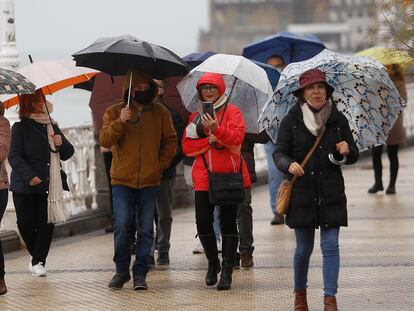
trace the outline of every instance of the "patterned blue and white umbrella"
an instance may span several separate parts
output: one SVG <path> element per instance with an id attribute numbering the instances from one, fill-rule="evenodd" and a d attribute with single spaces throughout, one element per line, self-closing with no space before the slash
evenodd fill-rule
<path id="1" fill-rule="evenodd" d="M 404 108 L 406 104 L 399 94 L 383 65 L 371 58 L 345 55 L 333 52 L 326 49 L 314 57 L 306 61 L 289 64 L 282 72 L 279 82 L 273 95 L 265 105 L 259 118 L 259 130 L 265 129 L 274 142 L 276 141 L 277 133 L 281 121 L 298 99 L 291 93 L 298 88 L 300 75 L 307 70 L 316 68 L 324 72 L 328 83 L 335 88 L 333 95 L 334 101 L 339 111 L 343 113 L 347 118 L 357 146 L 362 151 L 374 145 L 385 144 L 389 132 L 398 116 Z"/>

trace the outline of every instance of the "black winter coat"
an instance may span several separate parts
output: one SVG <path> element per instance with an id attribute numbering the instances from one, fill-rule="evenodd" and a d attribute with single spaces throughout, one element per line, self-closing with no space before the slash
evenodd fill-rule
<path id="1" fill-rule="evenodd" d="M 241 152 L 246 164 L 249 171 L 250 178 L 252 183 L 257 182 L 257 178 L 255 168 L 254 147 L 255 143 L 263 144 L 268 142 L 269 138 L 266 131 L 262 131 L 262 132 L 258 134 L 246 133 L 241 147 Z"/>
<path id="2" fill-rule="evenodd" d="M 47 129 L 46 125 L 37 122 L 31 119 L 23 118 L 20 122 L 16 122 L 13 126 L 11 132 L 11 144 L 8 159 L 12 169 L 10 191 L 23 194 L 36 194 L 47 195 L 49 187 L 49 174 L 50 152 L 47 137 Z M 57 125 L 53 125 L 55 133 L 61 135 L 63 144 L 59 149 L 60 159 L 64 161 L 70 158 L 74 153 L 74 149 L 71 143 L 65 137 Z M 43 181 L 37 186 L 30 186 L 29 181 L 37 176 Z M 64 190 L 69 190 L 65 176 L 62 173 L 62 184 Z"/>
<path id="3" fill-rule="evenodd" d="M 336 150 L 336 144 L 344 139 L 348 143 L 350 152 L 347 158 L 346 164 L 353 164 L 358 160 L 359 152 L 355 143 L 346 117 L 333 106 L 331 113 L 326 123 L 326 129 L 323 137 L 317 149 L 304 169 L 305 174 L 297 178 L 293 188 L 289 209 L 286 218 L 287 225 L 291 228 L 329 228 L 343 226 L 347 226 L 347 202 L 343 177 L 340 166 L 333 164 L 328 158 L 328 153 L 333 153 L 336 159 L 341 157 Z M 316 139 L 305 126 L 302 111 L 298 102 L 282 121 L 278 133 L 276 150 L 273 155 L 276 166 L 282 172 L 291 176 L 288 171 L 289 165 L 293 162 L 301 163 L 312 146 Z"/>

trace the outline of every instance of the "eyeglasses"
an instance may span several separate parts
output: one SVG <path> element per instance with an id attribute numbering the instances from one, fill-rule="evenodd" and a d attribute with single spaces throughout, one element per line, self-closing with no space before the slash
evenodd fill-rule
<path id="1" fill-rule="evenodd" d="M 204 92 L 217 90 L 218 89 L 214 86 L 210 86 L 206 85 L 207 86 L 202 86 L 201 85 L 200 90 Z"/>

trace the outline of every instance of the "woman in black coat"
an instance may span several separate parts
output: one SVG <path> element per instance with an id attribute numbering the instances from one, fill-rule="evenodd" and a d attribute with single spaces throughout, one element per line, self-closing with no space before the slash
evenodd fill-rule
<path id="1" fill-rule="evenodd" d="M 332 99 L 333 88 L 326 82 L 325 75 L 317 69 L 312 69 L 303 73 L 299 79 L 299 87 L 294 93 L 298 101 L 281 123 L 278 134 L 276 151 L 273 156 L 277 168 L 285 174 L 299 176 L 294 184 L 289 208 L 286 218 L 286 224 L 291 228 L 295 229 L 296 241 L 296 248 L 294 257 L 295 307 L 301 310 L 308 310 L 306 299 L 307 277 L 310 257 L 313 250 L 315 229 L 321 227 L 321 246 L 323 257 L 323 269 L 325 310 L 337 310 L 335 297 L 339 272 L 339 250 L 338 239 L 340 226 L 347 226 L 347 213 L 344 181 L 340 166 L 331 162 L 327 155 L 331 153 L 338 159 L 346 155 L 346 164 L 354 164 L 360 155 L 355 143 L 346 117 L 338 111 Z M 315 152 L 304 169 L 300 165 L 319 135 L 323 135 L 321 140 Z"/>
<path id="2" fill-rule="evenodd" d="M 18 229 L 32 258 L 29 264 L 29 271 L 36 276 L 46 276 L 45 262 L 49 251 L 56 219 L 56 212 L 61 213 L 65 212 L 63 204 L 63 190 L 69 190 L 64 173 L 60 169 L 60 160 L 67 160 L 74 154 L 74 148 L 65 137 L 55 122 L 49 117 L 45 108 L 47 104 L 50 112 L 52 107 L 50 103 L 46 102 L 44 96 L 40 90 L 33 95 L 22 95 L 20 99 L 20 107 L 19 114 L 21 121 L 14 124 L 11 131 L 11 144 L 8 159 L 12 169 L 10 189 L 13 194 L 13 199 L 16 212 Z"/>

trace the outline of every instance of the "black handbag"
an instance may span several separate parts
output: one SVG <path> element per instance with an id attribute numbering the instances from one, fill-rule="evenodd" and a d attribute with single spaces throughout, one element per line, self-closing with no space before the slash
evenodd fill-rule
<path id="1" fill-rule="evenodd" d="M 242 161 L 242 157 L 240 154 L 240 171 L 236 173 L 215 173 L 211 172 L 207 164 L 204 154 L 202 154 L 202 158 L 206 169 L 208 173 L 209 187 L 209 201 L 213 204 L 219 206 L 233 206 L 238 205 L 244 202 L 245 198 L 245 193 L 244 189 L 242 169 L 243 165 Z"/>

